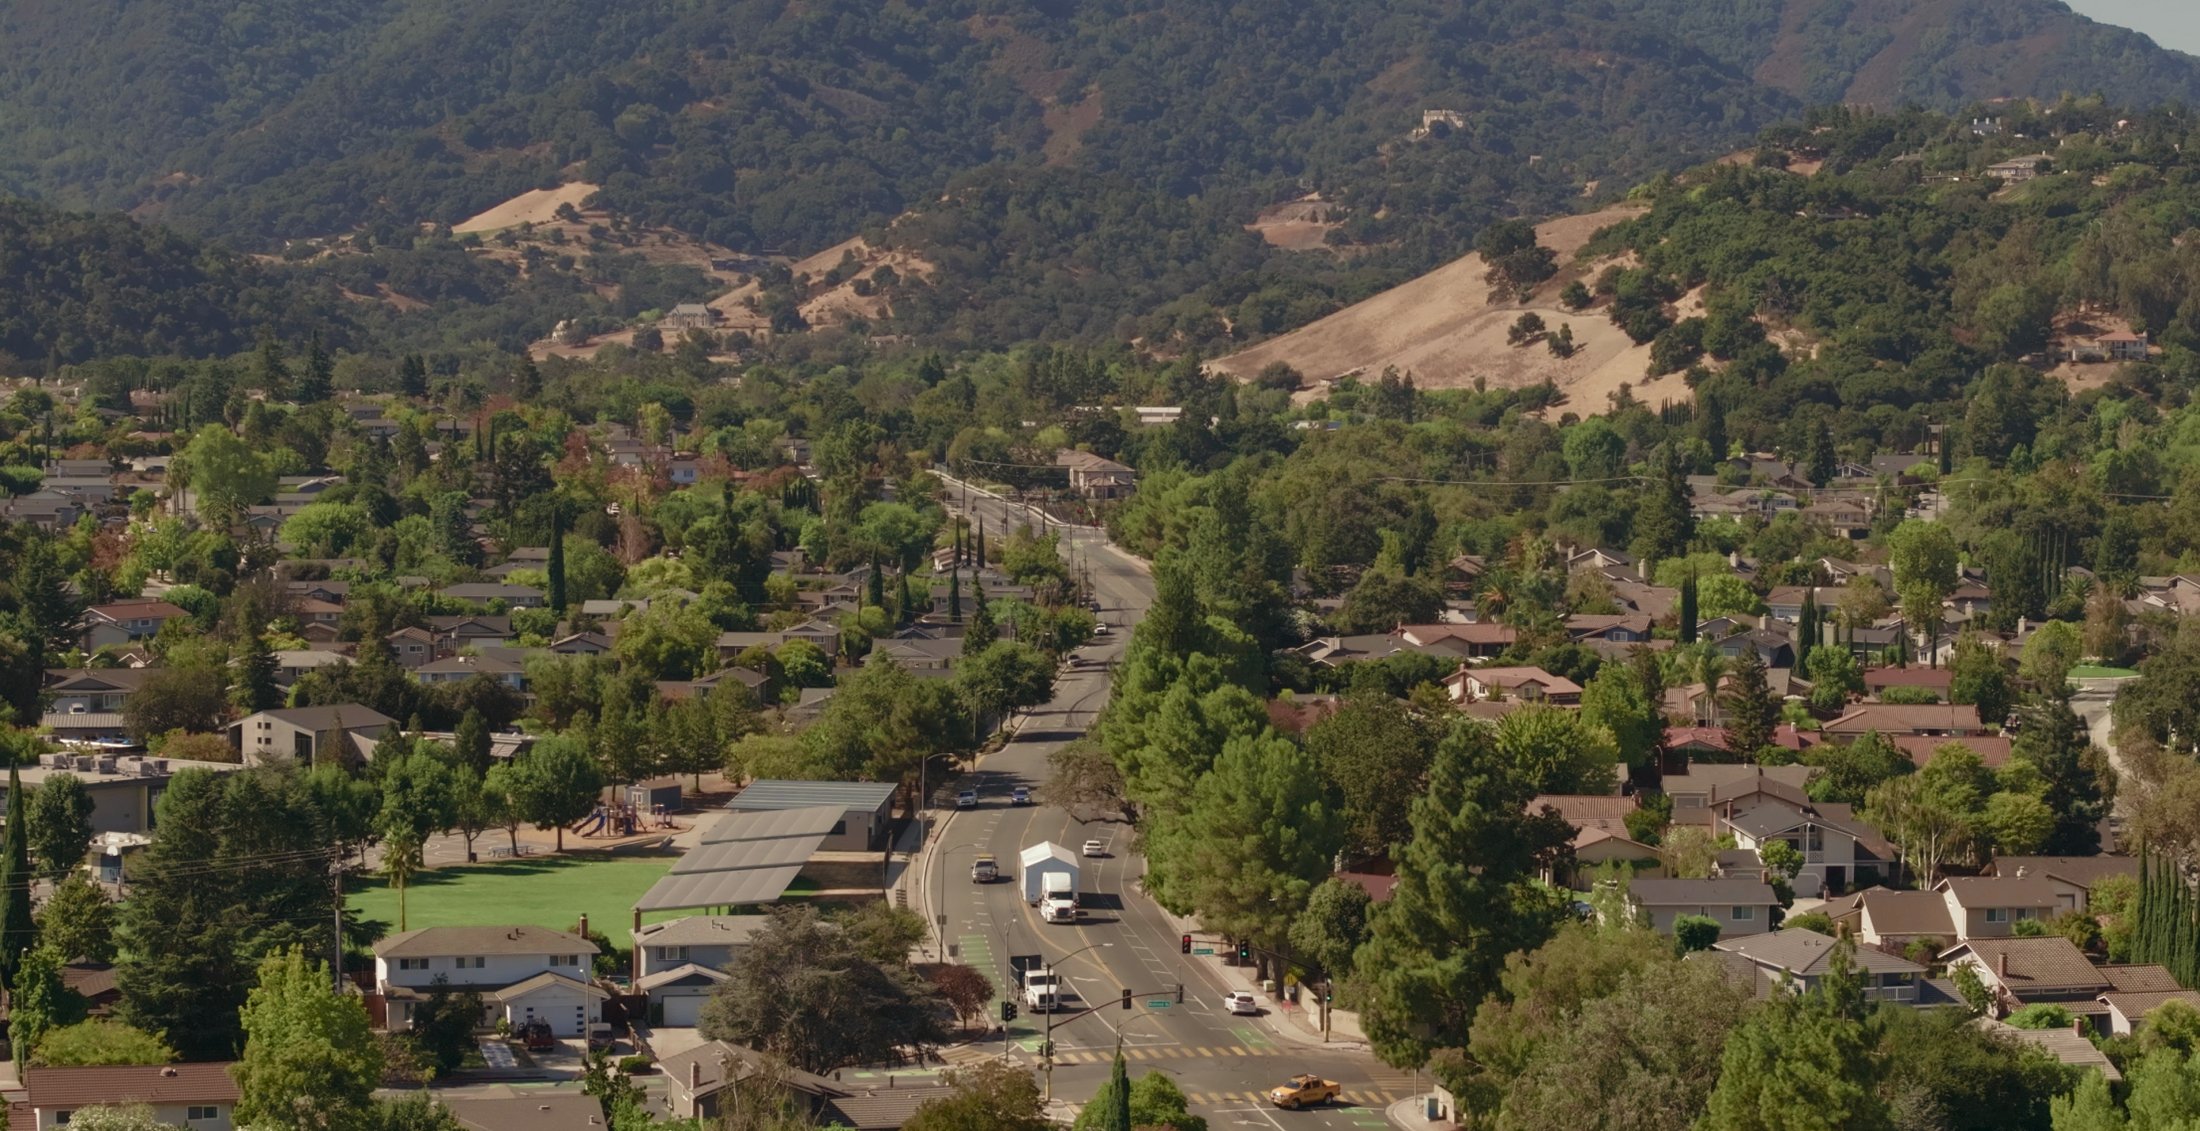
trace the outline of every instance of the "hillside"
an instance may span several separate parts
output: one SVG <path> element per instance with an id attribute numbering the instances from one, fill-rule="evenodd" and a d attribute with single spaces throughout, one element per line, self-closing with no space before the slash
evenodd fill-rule
<path id="1" fill-rule="evenodd" d="M 1353 239 L 1372 244 L 1477 225 L 1488 207 L 1549 205 L 1599 177 L 1621 182 L 1715 152 L 1810 102 L 1906 101 L 1953 109 L 1976 99 L 2109 89 L 2129 103 L 2200 99 L 2200 62 L 2040 0 L 1966 6 L 1958 0 L 1573 0 L 1568 3 L 1149 0 L 1070 5 L 659 0 L 605 4 L 574 0 L 342 0 L 327 4 L 18 0 L 0 13 L 0 186 L 69 203 L 125 209 L 242 243 L 423 221 L 455 224 L 521 192 L 579 179 L 602 185 L 605 208 L 742 250 L 808 254 L 938 197 L 958 176 L 997 163 L 1071 169 L 1165 196 L 1221 195 L 1237 226 L 1313 187 L 1357 217 Z M 1428 109 L 1453 111 L 1460 126 L 1408 143 Z"/>

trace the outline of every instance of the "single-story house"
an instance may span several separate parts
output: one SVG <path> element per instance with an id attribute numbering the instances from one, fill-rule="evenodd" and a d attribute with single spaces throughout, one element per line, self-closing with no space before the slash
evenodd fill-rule
<path id="1" fill-rule="evenodd" d="M 1960 943 L 1939 955 L 1937 960 L 1948 968 L 1951 977 L 1958 966 L 1970 966 L 1996 998 L 1999 1010 L 2005 1014 L 2030 1003 L 2062 1004 L 2073 1013 L 2105 1020 L 2107 1009 L 2097 999 L 2115 988 L 2112 982 L 2068 939 L 2057 934 L 2031 937 L 1976 938 Z"/>
<path id="2" fill-rule="evenodd" d="M 1755 970 L 1760 997 L 1776 991 L 1803 993 L 1815 988 L 1831 971 L 1838 940 L 1808 929 L 1794 928 L 1721 940 L 1713 945 L 1717 950 L 1746 959 Z M 1926 981 L 1927 969 L 1919 964 L 1871 947 L 1855 947 L 1850 961 L 1853 970 L 1863 981 L 1866 1000 L 1917 1004 Z"/>
<path id="3" fill-rule="evenodd" d="M 228 1062 L 199 1062 L 142 1066 L 126 1065 L 31 1067 L 23 1071 L 24 1102 L 33 1118 L 28 1126 L 18 1123 L 11 1111 L 10 1125 L 16 1131 L 53 1131 L 69 1124 L 72 1113 L 82 1108 L 145 1105 L 157 1122 L 191 1131 L 227 1131 L 234 1126 L 234 1109 L 241 1094 Z"/>
<path id="4" fill-rule="evenodd" d="M 1646 917 L 1651 927 L 1662 934 L 1672 935 L 1676 919 L 1688 915 L 1706 916 L 1719 923 L 1723 939 L 1770 931 L 1780 903 L 1770 886 L 1758 880 L 1705 878 L 1699 879 L 1656 878 L 1634 880 L 1628 887 L 1628 907 Z"/>

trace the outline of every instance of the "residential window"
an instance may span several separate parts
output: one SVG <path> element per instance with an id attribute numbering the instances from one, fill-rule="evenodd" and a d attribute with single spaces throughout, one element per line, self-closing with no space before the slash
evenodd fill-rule
<path id="1" fill-rule="evenodd" d="M 2009 921 L 2009 908 L 1986 908 L 1985 913 L 1985 921 L 1989 923 L 2005 923 Z"/>
<path id="2" fill-rule="evenodd" d="M 575 954 L 555 955 L 551 957 L 551 966 L 570 966 L 577 967 L 581 965 L 580 955 Z"/>
<path id="3" fill-rule="evenodd" d="M 485 969 L 486 960 L 484 956 L 461 956 L 456 959 L 456 965 L 458 969 Z"/>
<path id="4" fill-rule="evenodd" d="M 685 961 L 688 957 L 688 948 L 684 946 L 667 946 L 660 948 L 659 958 L 664 961 Z"/>
<path id="5" fill-rule="evenodd" d="M 426 958 L 400 958 L 398 968 L 402 971 L 424 970 L 429 969 L 430 960 Z"/>
<path id="6" fill-rule="evenodd" d="M 2014 913 L 2014 918 L 2021 921 L 2032 919 L 2038 916 L 2035 908 L 2017 908 Z"/>
<path id="7" fill-rule="evenodd" d="M 193 1106 L 187 1106 L 187 1121 L 191 1122 L 204 1121 L 212 1121 L 218 1118 L 218 1109 L 213 1105 Z"/>
<path id="8" fill-rule="evenodd" d="M 56 1125 L 65 1125 L 69 1123 L 72 1114 L 72 1110 L 59 1110 L 54 1113 L 54 1121 Z"/>
<path id="9" fill-rule="evenodd" d="M 1748 906 L 1734 906 L 1731 912 L 1731 918 L 1736 921 L 1749 921 L 1754 919 L 1755 908 Z"/>

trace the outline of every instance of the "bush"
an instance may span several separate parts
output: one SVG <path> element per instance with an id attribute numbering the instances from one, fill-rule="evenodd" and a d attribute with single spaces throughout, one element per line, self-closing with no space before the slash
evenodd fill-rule
<path id="1" fill-rule="evenodd" d="M 1587 287 L 1578 279 L 1564 286 L 1558 297 L 1559 305 L 1570 311 L 1577 311 L 1586 307 L 1593 301 L 1593 297 Z"/>
<path id="2" fill-rule="evenodd" d="M 618 1063 L 618 1068 L 621 1073 L 632 1075 L 646 1074 L 652 1071 L 654 1067 L 654 1062 L 648 1055 L 634 1054 L 622 1057 Z"/>
<path id="3" fill-rule="evenodd" d="M 1832 920 L 1823 911 L 1810 911 L 1791 916 L 1783 921 L 1781 929 L 1803 929 L 1833 937 L 1835 930 Z"/>
<path id="4" fill-rule="evenodd" d="M 1707 950 L 1719 940 L 1721 928 L 1717 920 L 1701 915 L 1683 915 L 1676 920 L 1674 926 L 1674 937 L 1677 949 L 1683 953 Z"/>
<path id="5" fill-rule="evenodd" d="M 1938 703 L 1940 699 L 1939 694 L 1930 688 L 1911 686 L 1892 686 L 1884 689 L 1879 695 L 1880 702 L 1888 704 L 1925 705 Z"/>

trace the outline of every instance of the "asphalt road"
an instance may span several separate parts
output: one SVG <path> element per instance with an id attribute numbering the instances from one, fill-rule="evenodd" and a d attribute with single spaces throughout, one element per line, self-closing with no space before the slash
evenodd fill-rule
<path id="1" fill-rule="evenodd" d="M 1072 1008 L 1106 1003 L 1100 1011 L 1055 1023 L 1055 1097 L 1082 1103 L 1106 1080 L 1118 1039 L 1135 1074 L 1154 1069 L 1170 1074 L 1210 1123 L 1285 1128 L 1370 1128 L 1387 1126 L 1381 1107 L 1412 1092 L 1411 1079 L 1358 1051 L 1307 1046 L 1281 1034 L 1282 1017 L 1230 1015 L 1208 961 L 1183 957 L 1179 929 L 1136 885 L 1143 870 L 1130 825 L 1107 819 L 1085 821 L 1048 806 L 1011 804 L 1010 792 L 1018 784 L 1039 790 L 1053 750 L 1084 733 L 1107 702 L 1111 670 L 1152 598 L 1151 582 L 1140 562 L 1110 547 L 1099 529 L 1063 527 L 1065 553 L 1090 576 L 1110 630 L 1058 679 L 1054 701 L 1031 712 L 1012 742 L 985 760 L 974 778 L 980 795 L 976 808 L 939 810 L 926 881 L 934 913 L 945 916 L 944 939 L 964 961 L 989 972 L 998 987 L 1011 986 L 1009 955 L 1042 955 L 1080 999 Z M 1074 851 L 1095 838 L 1107 848 L 1104 857 L 1080 860 L 1088 910 L 1079 924 L 1047 924 L 1022 900 L 1017 857 L 1026 846 L 1049 839 Z M 1261 1098 L 1268 1088 L 1300 1072 L 1317 1072 L 1344 1085 L 1347 1102 L 1303 1112 L 1275 1112 Z M 969 1060 L 1003 1051 L 1038 1068 L 1047 1016 L 1022 1013 L 1003 1042 L 960 1050 L 953 1059 Z M 1033 519 L 1018 507 L 970 493 L 968 513 L 984 516 L 989 534 Z M 995 856 L 1004 878 L 984 886 L 970 882 L 970 863 L 981 851 Z M 1131 1011 L 1117 1005 L 1125 987 L 1134 992 Z M 960 506 L 964 493 L 950 480 L 950 498 Z"/>

